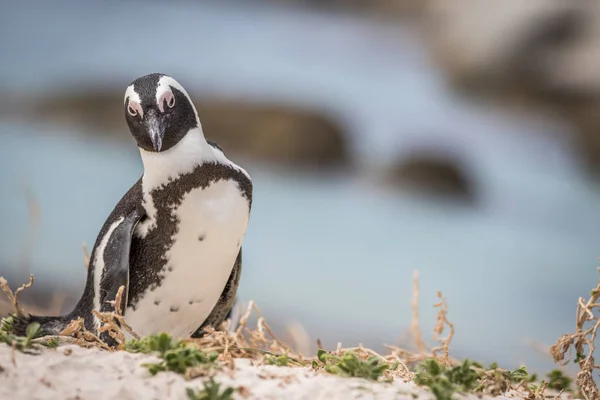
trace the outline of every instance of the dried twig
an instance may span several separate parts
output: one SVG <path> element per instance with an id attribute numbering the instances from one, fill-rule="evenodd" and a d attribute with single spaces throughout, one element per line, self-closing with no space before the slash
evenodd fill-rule
<path id="1" fill-rule="evenodd" d="M 577 375 L 576 384 L 579 388 L 582 395 L 587 399 L 596 399 L 600 398 L 600 392 L 593 378 L 593 371 L 600 368 L 595 362 L 593 354 L 595 350 L 595 342 L 598 331 L 600 327 L 600 317 L 595 316 L 594 311 L 598 312 L 600 308 L 598 301 L 600 297 L 600 279 L 597 285 L 591 292 L 591 297 L 586 301 L 580 297 L 577 304 L 576 321 L 576 328 L 574 333 L 561 336 L 554 345 L 551 346 L 550 353 L 556 362 L 565 365 L 572 360 L 572 349 L 575 349 L 576 355 L 575 361 L 579 364 L 580 371 Z"/>
<path id="2" fill-rule="evenodd" d="M 412 314 L 411 331 L 412 329 L 413 338 L 418 352 L 423 354 L 427 352 L 428 348 L 422 337 L 420 329 L 419 318 L 419 273 L 416 269 L 413 274 L 413 294 L 411 302 Z"/>
<path id="3" fill-rule="evenodd" d="M 412 335 L 417 348 L 417 352 L 410 351 L 397 346 L 386 345 L 385 347 L 400 359 L 409 365 L 414 365 L 429 358 L 433 358 L 444 363 L 446 366 L 458 364 L 458 360 L 454 359 L 449 356 L 449 346 L 454 334 L 454 326 L 447 318 L 447 305 L 446 301 L 442 296 L 440 291 L 437 296 L 442 300 L 433 307 L 440 307 L 437 317 L 437 322 L 434 328 L 433 338 L 442 344 L 440 346 L 431 349 L 423 340 L 420 328 L 418 309 L 419 299 L 419 275 L 417 270 L 413 275 L 413 294 L 411 304 L 413 312 L 411 327 Z M 441 340 L 439 337 L 443 332 L 445 324 L 450 328 L 450 332 L 447 338 Z M 443 351 L 443 356 L 441 359 L 438 355 L 439 351 Z"/>
<path id="4" fill-rule="evenodd" d="M 34 279 L 33 274 L 30 274 L 30 279 L 28 284 L 24 284 L 20 287 L 13 293 L 4 277 L 0 277 L 0 286 L 2 290 L 6 295 L 13 306 L 18 317 L 26 319 L 30 315 L 22 309 L 18 300 L 19 294 L 24 290 L 31 287 L 34 283 Z"/>
<path id="5" fill-rule="evenodd" d="M 434 328 L 434 339 L 441 343 L 441 346 L 432 349 L 433 356 L 437 358 L 437 352 L 443 351 L 443 361 L 446 366 L 452 365 L 449 356 L 449 346 L 455 332 L 454 326 L 447 318 L 447 303 L 440 290 L 437 295 L 440 300 L 441 301 L 433 306 L 436 307 L 440 307 L 437 315 L 437 322 Z M 445 325 L 449 326 L 450 332 L 446 338 L 440 338 L 440 335 L 443 333 Z"/>
<path id="6" fill-rule="evenodd" d="M 100 328 L 97 330 L 101 333 L 106 332 L 118 343 L 118 347 L 121 347 L 125 340 L 124 332 L 128 333 L 135 338 L 139 340 L 140 336 L 133 329 L 125 320 L 123 312 L 124 294 L 124 286 L 122 285 L 117 292 L 115 300 L 109 301 L 107 302 L 114 307 L 114 312 L 99 312 L 94 309 L 93 313 L 98 319 L 101 324 Z"/>
<path id="7" fill-rule="evenodd" d="M 67 343 L 76 344 L 85 347 L 98 347 L 110 351 L 116 350 L 109 346 L 94 332 L 87 330 L 83 318 L 79 317 L 70 322 L 68 326 L 61 331 L 58 335 L 52 336 L 47 336 L 35 339 L 36 342 L 43 343 L 47 343 L 52 340 L 57 340 L 61 343 Z M 140 338 L 124 320 L 122 310 L 124 288 L 122 285 L 118 290 L 115 301 L 109 301 L 115 308 L 115 312 L 99 312 L 93 309 L 93 313 L 97 318 L 101 325 L 98 329 L 98 333 L 108 332 L 111 337 L 121 346 L 125 340 L 123 330 L 130 333 L 133 337 Z"/>
<path id="8" fill-rule="evenodd" d="M 85 243 L 82 243 L 82 247 L 84 258 L 84 265 L 87 270 L 89 267 L 90 259 L 90 255 L 88 251 L 87 246 Z"/>
<path id="9" fill-rule="evenodd" d="M 76 319 L 71 321 L 69 325 L 64 329 L 60 332 L 58 336 L 65 337 L 73 337 L 76 339 L 75 344 L 79 345 L 83 347 L 98 347 L 110 351 L 114 350 L 104 343 L 97 335 L 92 332 L 88 331 L 85 326 L 83 318 L 79 317 Z"/>

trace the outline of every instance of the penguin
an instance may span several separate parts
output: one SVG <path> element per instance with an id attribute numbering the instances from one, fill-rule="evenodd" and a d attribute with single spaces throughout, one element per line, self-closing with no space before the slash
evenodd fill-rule
<path id="1" fill-rule="evenodd" d="M 61 316 L 29 316 L 15 319 L 14 327 L 16 334 L 23 334 L 29 322 L 39 322 L 43 334 L 58 334 L 74 319 L 82 317 L 87 330 L 97 333 L 101 324 L 92 311 L 114 311 L 114 304 L 119 288 L 123 286 L 123 314 L 127 323 L 141 336 L 166 333 L 175 338 L 200 337 L 207 326 L 217 327 L 231 316 L 241 275 L 242 263 L 242 246 L 251 214 L 253 183 L 247 171 L 229 159 L 217 144 L 205 138 L 196 108 L 187 92 L 174 78 L 162 73 L 154 73 L 136 78 L 126 89 L 123 107 L 126 123 L 138 146 L 143 166 L 143 174 L 119 201 L 102 226 L 91 253 L 86 282 L 82 296 L 71 312 Z M 112 340 L 105 334 L 101 338 L 108 342 Z"/>

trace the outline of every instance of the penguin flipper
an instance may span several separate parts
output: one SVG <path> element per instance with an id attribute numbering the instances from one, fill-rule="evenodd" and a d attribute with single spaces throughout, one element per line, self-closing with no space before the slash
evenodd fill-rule
<path id="1" fill-rule="evenodd" d="M 124 310 L 127 303 L 129 283 L 129 256 L 133 232 L 137 224 L 145 215 L 144 211 L 139 207 L 135 207 L 128 213 L 121 215 L 123 219 L 112 232 L 105 247 L 103 275 L 100 284 L 101 312 L 114 311 L 114 306 L 107 301 L 115 300 L 120 286 L 124 286 L 124 298 L 120 300 Z M 28 326 L 33 323 L 38 323 L 40 327 L 39 335 L 56 335 L 68 326 L 69 322 L 79 316 L 87 315 L 79 311 L 79 304 L 72 313 L 66 315 L 56 316 L 43 316 L 35 315 L 19 316 L 15 314 L 9 315 L 10 319 L 3 319 L 10 328 L 10 333 L 25 337 Z M 85 293 L 83 298 L 87 299 Z"/>
<path id="2" fill-rule="evenodd" d="M 123 296 L 120 300 L 121 308 L 124 313 L 127 304 L 128 298 L 130 266 L 130 253 L 133 234 L 135 228 L 140 220 L 146 215 L 141 207 L 136 207 L 130 212 L 122 216 L 123 220 L 112 232 L 108 239 L 104 254 L 104 269 L 100 283 L 100 312 L 110 312 L 115 310 L 114 305 L 110 302 L 115 300 L 121 285 L 124 289 Z"/>
<path id="3" fill-rule="evenodd" d="M 238 322 L 237 318 L 239 313 L 234 312 L 236 307 L 236 295 L 241 275 L 242 265 L 242 249 L 241 246 L 239 252 L 234 264 L 232 271 L 223 291 L 217 303 L 209 315 L 199 328 L 192 334 L 192 338 L 198 338 L 203 336 L 205 332 L 204 331 L 207 326 L 211 326 L 218 329 L 223 322 L 227 319 L 231 319 L 230 331 L 236 329 Z"/>

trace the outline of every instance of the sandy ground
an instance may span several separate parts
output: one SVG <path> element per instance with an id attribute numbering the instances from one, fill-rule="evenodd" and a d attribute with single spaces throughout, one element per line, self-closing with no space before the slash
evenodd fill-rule
<path id="1" fill-rule="evenodd" d="M 187 381 L 180 375 L 170 372 L 162 372 L 153 377 L 141 364 L 145 362 L 157 362 L 157 358 L 153 356 L 123 352 L 111 353 L 96 349 L 85 349 L 78 346 L 62 346 L 55 350 L 45 350 L 42 355 L 30 355 L 16 352 L 12 362 L 13 352 L 9 346 L 0 343 L 0 399 L 62 399 L 67 400 L 128 399 L 187 399 L 186 387 L 203 388 L 203 377 Z M 429 393 L 413 384 L 399 381 L 390 384 L 318 374 L 307 368 L 295 368 L 271 366 L 252 366 L 249 360 L 236 360 L 235 367 L 231 369 L 226 368 L 214 378 L 222 384 L 245 388 L 242 392 L 235 395 L 235 399 L 283 399 L 288 400 L 383 399 L 414 400 L 413 393 L 420 399 L 434 399 Z M 508 399 L 508 397 L 498 397 L 495 399 Z M 465 398 L 477 399 L 474 395 Z"/>

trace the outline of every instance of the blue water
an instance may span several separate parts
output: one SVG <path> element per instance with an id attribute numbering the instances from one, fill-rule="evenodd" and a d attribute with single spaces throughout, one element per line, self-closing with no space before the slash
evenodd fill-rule
<path id="1" fill-rule="evenodd" d="M 420 36 L 396 21 L 363 19 L 355 16 L 326 14 L 264 6 L 251 1 L 212 2 L 208 1 L 182 2 L 124 1 L 86 2 L 67 0 L 44 3 L 25 0 L 4 5 L 0 18 L 0 89 L 31 92 L 72 91 L 85 85 L 100 86 L 112 85 L 120 90 L 139 75 L 159 71 L 171 74 L 187 87 L 205 94 L 316 107 L 339 118 L 351 137 L 353 151 L 361 163 L 383 165 L 414 147 L 430 147 L 433 142 L 443 141 L 479 169 L 498 158 L 512 157 L 516 167 L 549 171 L 567 168 L 573 161 L 571 154 L 564 154 L 563 145 L 569 145 L 561 121 L 509 115 L 470 104 L 447 90 L 442 75 L 432 67 Z M 531 154 L 541 146 L 545 147 L 540 157 Z"/>
<path id="2" fill-rule="evenodd" d="M 584 178 L 561 121 L 537 116 L 519 117 L 468 104 L 446 90 L 439 73 L 428 64 L 420 39 L 401 26 L 351 17 L 205 2 L 148 3 L 134 2 L 77 3 L 64 0 L 50 4 L 22 2 L 5 5 L 0 16 L 0 89 L 34 94 L 73 90 L 90 84 L 123 87 L 137 75 L 153 71 L 166 71 L 196 91 L 259 101 L 274 100 L 315 106 L 331 112 L 347 127 L 354 154 L 368 172 L 416 149 L 441 142 L 469 166 L 482 201 L 473 209 L 382 188 L 365 177 L 342 175 L 326 177 L 280 171 L 253 161 L 243 161 L 256 183 L 252 219 L 244 246 L 245 263 L 240 297 L 255 300 L 267 316 L 302 322 L 312 337 L 320 337 L 326 345 L 394 342 L 409 327 L 412 272 L 421 271 L 421 321 L 426 337 L 434 325 L 436 291 L 442 290 L 450 305 L 450 317 L 457 329 L 452 348 L 459 354 L 511 364 L 525 362 L 534 367 L 551 368 L 552 363 L 527 346 L 530 339 L 550 346 L 560 335 L 572 329 L 576 300 L 595 285 L 600 232 L 600 191 Z M 91 246 L 103 221 L 119 198 L 142 173 L 137 149 L 101 140 L 82 139 L 78 132 L 0 118 L 0 274 L 17 274 L 27 236 L 28 210 L 20 184 L 31 187 L 42 207 L 42 225 L 29 261 L 39 287 L 81 288 L 84 278 L 81 243 Z M 147 34 L 164 31 L 150 42 Z"/>

